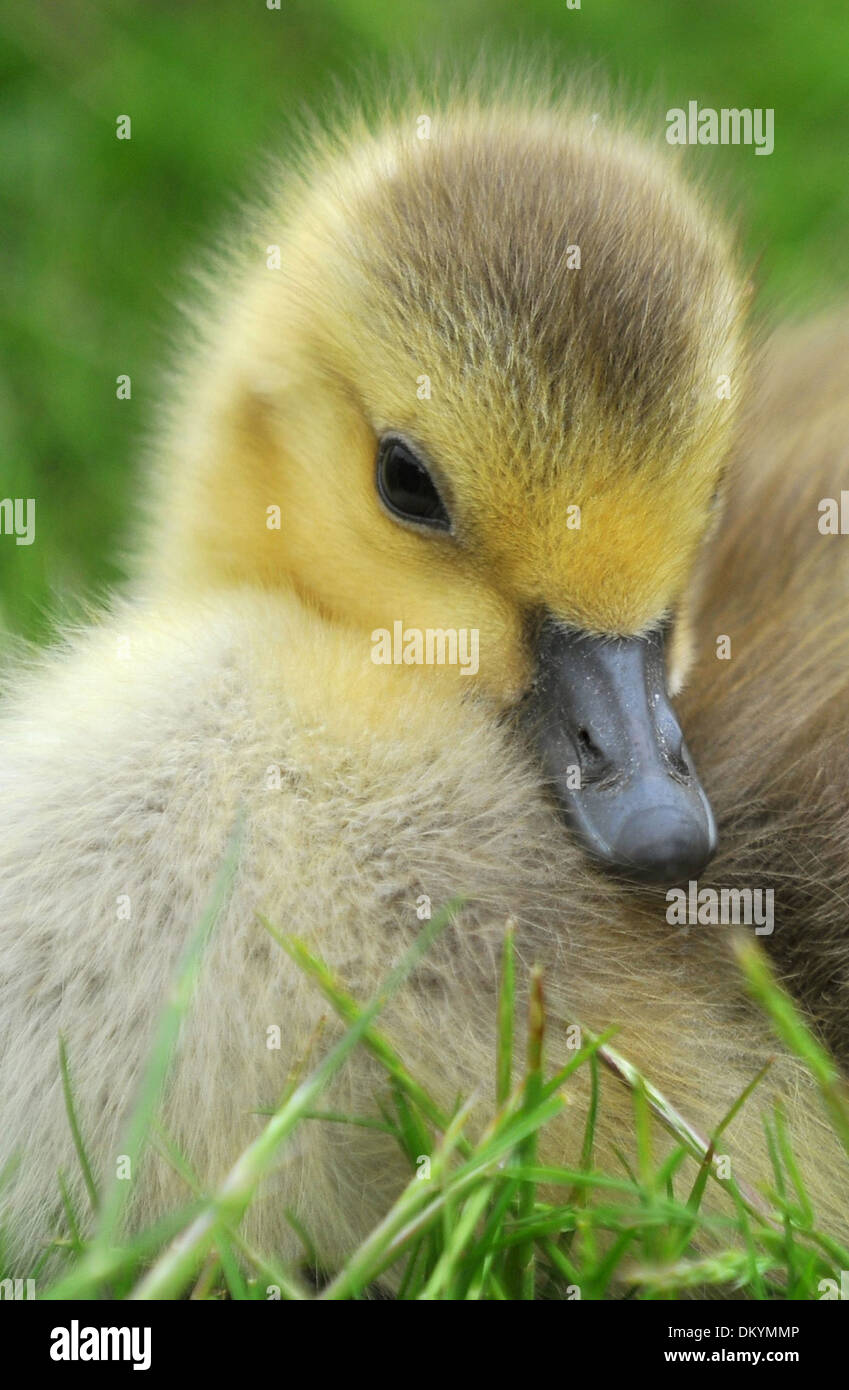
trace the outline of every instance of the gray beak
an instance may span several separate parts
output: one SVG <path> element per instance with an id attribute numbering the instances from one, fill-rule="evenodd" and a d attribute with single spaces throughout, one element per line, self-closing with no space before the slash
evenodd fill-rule
<path id="1" fill-rule="evenodd" d="M 657 632 L 645 638 L 604 638 L 569 630 L 550 617 L 542 625 L 537 646 L 537 677 L 527 706 L 532 729 L 545 772 L 566 819 L 589 853 L 604 865 L 628 877 L 657 884 L 672 884 L 698 877 L 717 849 L 717 832 L 712 810 L 697 776 L 666 692 L 663 634 Z"/>

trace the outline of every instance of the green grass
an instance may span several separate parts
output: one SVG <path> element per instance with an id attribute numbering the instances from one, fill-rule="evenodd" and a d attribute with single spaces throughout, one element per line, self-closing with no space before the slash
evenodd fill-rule
<path id="1" fill-rule="evenodd" d="M 486 47 L 495 66 L 518 51 L 539 51 L 558 75 L 589 64 L 659 115 L 691 98 L 715 107 L 749 105 L 775 108 L 776 150 L 768 159 L 741 149 L 689 151 L 694 170 L 708 160 L 733 207 L 741 212 L 748 256 L 762 258 L 758 275 L 767 304 L 801 310 L 845 297 L 849 279 L 849 187 L 844 154 L 849 144 L 849 11 L 828 1 L 728 0 L 587 0 L 578 12 L 555 0 L 340 0 L 285 0 L 278 13 L 259 0 L 206 0 L 202 6 L 163 0 L 74 0 L 43 7 L 11 0 L 0 15 L 0 202 L 4 235 L 0 244 L 0 453 L 4 470 L 3 495 L 37 499 L 37 542 L 24 548 L 0 539 L 0 632 L 44 638 L 54 613 L 121 580 L 123 548 L 131 531 L 144 440 L 152 425 L 162 388 L 160 375 L 186 279 L 251 174 L 261 150 L 286 151 L 289 118 L 305 105 L 322 110 L 334 85 L 380 84 L 403 57 L 426 69 L 440 53 L 463 65 Z M 132 141 L 115 140 L 115 117 L 129 112 L 134 120 Z M 132 376 L 132 400 L 116 400 L 116 376 Z"/>
<path id="2" fill-rule="evenodd" d="M 345 1033 L 312 1070 L 293 1078 L 285 1096 L 215 1191 L 204 1192 L 186 1156 L 179 1153 L 156 1119 L 156 1111 L 203 951 L 233 872 L 239 840 L 235 836 L 208 911 L 188 947 L 162 1018 L 123 1145 L 136 1171 L 148 1143 L 185 1179 L 186 1204 L 149 1230 L 125 1235 L 122 1217 L 130 1184 L 116 1179 L 99 1193 L 76 1117 L 72 1061 L 59 1046 L 68 1117 L 90 1200 L 91 1212 L 73 1211 L 64 1174 L 56 1175 L 65 1203 L 65 1224 L 30 1273 L 37 1279 L 48 1261 L 65 1266 L 38 1295 L 46 1299 L 220 1299 L 347 1300 L 371 1297 L 382 1286 L 402 1300 L 665 1299 L 716 1292 L 760 1300 L 819 1299 L 820 1281 L 849 1266 L 849 1251 L 820 1226 L 803 1184 L 781 1109 L 765 1118 L 774 1172 L 770 1190 L 756 1193 L 718 1172 L 713 1160 L 721 1134 L 742 1106 L 750 1103 L 764 1074 L 757 1074 L 711 1136 L 701 1138 L 655 1087 L 612 1048 L 609 1037 L 591 1037 L 558 1069 L 547 1066 L 544 976 L 532 972 L 527 1020 L 517 1016 L 513 930 L 508 925 L 504 945 L 489 1123 L 467 1134 L 472 1098 L 460 1097 L 449 1114 L 439 1108 L 379 1028 L 379 1011 L 409 976 L 457 909 L 451 903 L 432 920 L 363 1008 L 301 941 L 265 927 L 347 1025 Z M 341 1269 L 316 1271 L 312 1239 L 293 1213 L 289 1216 L 303 1243 L 303 1260 L 282 1268 L 275 1251 L 254 1249 L 241 1234 L 241 1223 L 263 1180 L 305 1124 L 373 1124 L 393 1137 L 409 1166 L 409 1183 Z M 849 1162 L 849 1103 L 834 1066 L 776 983 L 758 946 L 745 941 L 737 951 L 748 987 L 787 1046 L 803 1061 L 813 1076 Z M 321 1104 L 326 1087 L 355 1048 L 367 1048 L 386 1074 L 379 1117 L 330 1113 Z M 601 1167 L 595 1149 L 603 1068 L 632 1092 L 637 1163 Z M 579 1163 L 574 1168 L 539 1163 L 539 1136 L 569 1102 L 577 1074 L 587 1069 L 590 1082 Z M 725 1189 L 724 1203 L 705 1209 L 704 1194 L 716 1182 Z M 658 1123 L 674 1140 L 661 1157 L 655 1152 Z M 517 1084 L 512 1060 L 523 1045 L 526 1062 Z"/>

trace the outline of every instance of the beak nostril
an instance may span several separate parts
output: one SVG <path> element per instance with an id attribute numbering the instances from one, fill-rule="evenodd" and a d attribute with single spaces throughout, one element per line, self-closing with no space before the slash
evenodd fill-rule
<path id="1" fill-rule="evenodd" d="M 587 781 L 597 781 L 609 770 L 609 759 L 593 739 L 590 733 L 586 727 L 579 727 L 575 734 L 575 741 L 583 775 Z"/>
<path id="2" fill-rule="evenodd" d="M 667 759 L 673 773 L 675 775 L 681 779 L 689 781 L 692 775 L 692 770 L 688 761 L 685 757 L 680 743 L 677 748 L 668 750 Z"/>
<path id="3" fill-rule="evenodd" d="M 586 728 L 582 727 L 576 731 L 576 740 L 579 751 L 582 755 L 586 755 L 590 758 L 601 758 L 603 755 Z"/>

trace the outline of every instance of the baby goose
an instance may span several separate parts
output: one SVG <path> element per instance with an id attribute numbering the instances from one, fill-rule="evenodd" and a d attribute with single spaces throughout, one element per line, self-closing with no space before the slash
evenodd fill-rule
<path id="1" fill-rule="evenodd" d="M 545 768 L 575 829 L 594 855 L 636 877 L 672 882 L 699 872 L 715 848 L 715 827 L 668 700 L 663 667 L 667 647 L 672 689 L 680 687 L 688 662 L 687 582 L 706 530 L 734 415 L 716 385 L 740 367 L 742 296 L 723 235 L 669 170 L 626 134 L 546 110 L 451 110 L 434 120 L 429 141 L 416 139 L 416 127 L 355 134 L 319 156 L 306 180 L 286 183 L 185 386 L 163 462 L 163 498 L 155 516 L 153 564 L 172 589 L 249 582 L 293 589 L 326 615 L 362 630 L 474 630 L 479 633 L 480 688 L 507 710 L 534 684 L 533 713 Z M 285 269 L 263 269 L 267 244 Z M 266 526 L 270 506 L 281 509 L 280 529 Z"/>
<path id="2" fill-rule="evenodd" d="M 722 938 L 673 934 L 661 900 L 599 874 L 596 859 L 652 880 L 695 875 L 713 851 L 713 821 L 667 698 L 663 662 L 679 687 L 693 646 L 690 585 L 731 438 L 732 412 L 716 378 L 740 375 L 743 300 L 725 239 L 666 165 L 624 131 L 576 114 L 509 103 L 444 109 L 426 142 L 393 125 L 326 145 L 301 179 L 289 180 L 211 317 L 165 438 L 142 592 L 14 684 L 2 723 L 0 1158 L 23 1156 L 5 1205 L 14 1249 L 24 1259 L 61 1227 L 56 1170 L 82 1198 L 54 1052 L 61 1031 L 75 1077 L 80 1123 L 101 1174 L 113 1173 L 121 1129 L 177 958 L 203 910 L 238 810 L 245 825 L 235 886 L 212 938 L 163 1105 L 163 1124 L 208 1188 L 219 1180 L 286 1083 L 325 1011 L 321 999 L 258 924 L 257 911 L 310 939 L 357 997 L 366 998 L 418 926 L 417 903 L 465 896 L 466 905 L 380 1021 L 414 1072 L 447 1108 L 458 1093 L 485 1095 L 492 1066 L 499 953 L 506 916 L 517 919 L 521 960 L 545 966 L 552 1058 L 563 1059 L 567 1027 L 621 1025 L 620 1046 L 695 1124 L 709 1132 L 776 1046 L 744 996 Z M 248 1217 L 252 1238 L 288 1257 L 297 1247 L 284 1208 L 298 1210 L 328 1267 L 345 1256 L 408 1177 L 392 1143 L 377 1130 L 308 1125 Z M 840 1222 L 839 1158 L 808 1082 L 790 1058 L 778 1057 L 763 1093 L 787 1096 L 797 1150 L 824 1220 Z M 480 672 L 371 660 L 373 630 L 475 629 L 480 634 Z M 331 1109 L 373 1114 L 382 1074 L 364 1051 L 352 1057 L 327 1100 Z M 151 1154 L 133 1182 L 134 1220 L 147 1220 L 186 1196 L 171 1168 Z M 726 1135 L 739 1174 L 754 1182 L 770 1172 L 758 1112 L 744 1110 Z M 599 1145 L 627 1144 L 631 1099 L 612 1083 L 604 1091 Z M 570 1114 L 546 1132 L 547 1157 L 569 1162 L 580 1143 L 581 1077 Z M 749 724 L 743 704 L 726 709 L 727 739 Z M 577 836 L 565 831 L 549 797 L 552 784 Z M 272 1024 L 282 1026 L 281 1050 L 265 1046 Z"/>
<path id="3" fill-rule="evenodd" d="M 849 634 L 845 614 L 849 567 L 847 537 L 829 533 L 827 515 L 831 501 L 839 505 L 849 474 L 849 400 L 845 386 L 849 355 L 849 317 L 843 316 L 780 332 L 769 343 L 754 373 L 721 525 L 713 544 L 697 624 L 705 639 L 681 708 L 698 750 L 710 750 L 707 772 L 726 846 L 709 873 L 724 885 L 774 887 L 776 898 L 776 931 L 764 940 L 796 994 L 804 1001 L 836 1057 L 849 1068 L 849 937 L 847 929 L 849 822 Z M 730 661 L 716 660 L 716 640 L 722 634 L 731 639 Z"/>

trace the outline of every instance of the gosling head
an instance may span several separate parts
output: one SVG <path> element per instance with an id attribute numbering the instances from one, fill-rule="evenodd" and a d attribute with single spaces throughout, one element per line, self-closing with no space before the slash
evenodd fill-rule
<path id="1" fill-rule="evenodd" d="M 668 696 L 681 685 L 689 659 L 688 594 L 697 557 L 710 530 L 732 423 L 726 378 L 737 395 L 743 298 L 726 240 L 665 160 L 622 131 L 582 114 L 507 105 L 447 108 L 434 115 L 425 140 L 417 119 L 328 143 L 268 213 L 185 393 L 159 535 L 161 570 L 189 581 L 289 585 L 332 618 L 362 629 L 366 661 L 375 629 L 473 629 L 480 635 L 477 684 L 500 708 L 520 710 L 568 823 L 596 859 L 631 877 L 667 884 L 696 876 L 714 853 L 717 830 Z M 268 507 L 280 507 L 280 529 L 268 528 Z"/>

